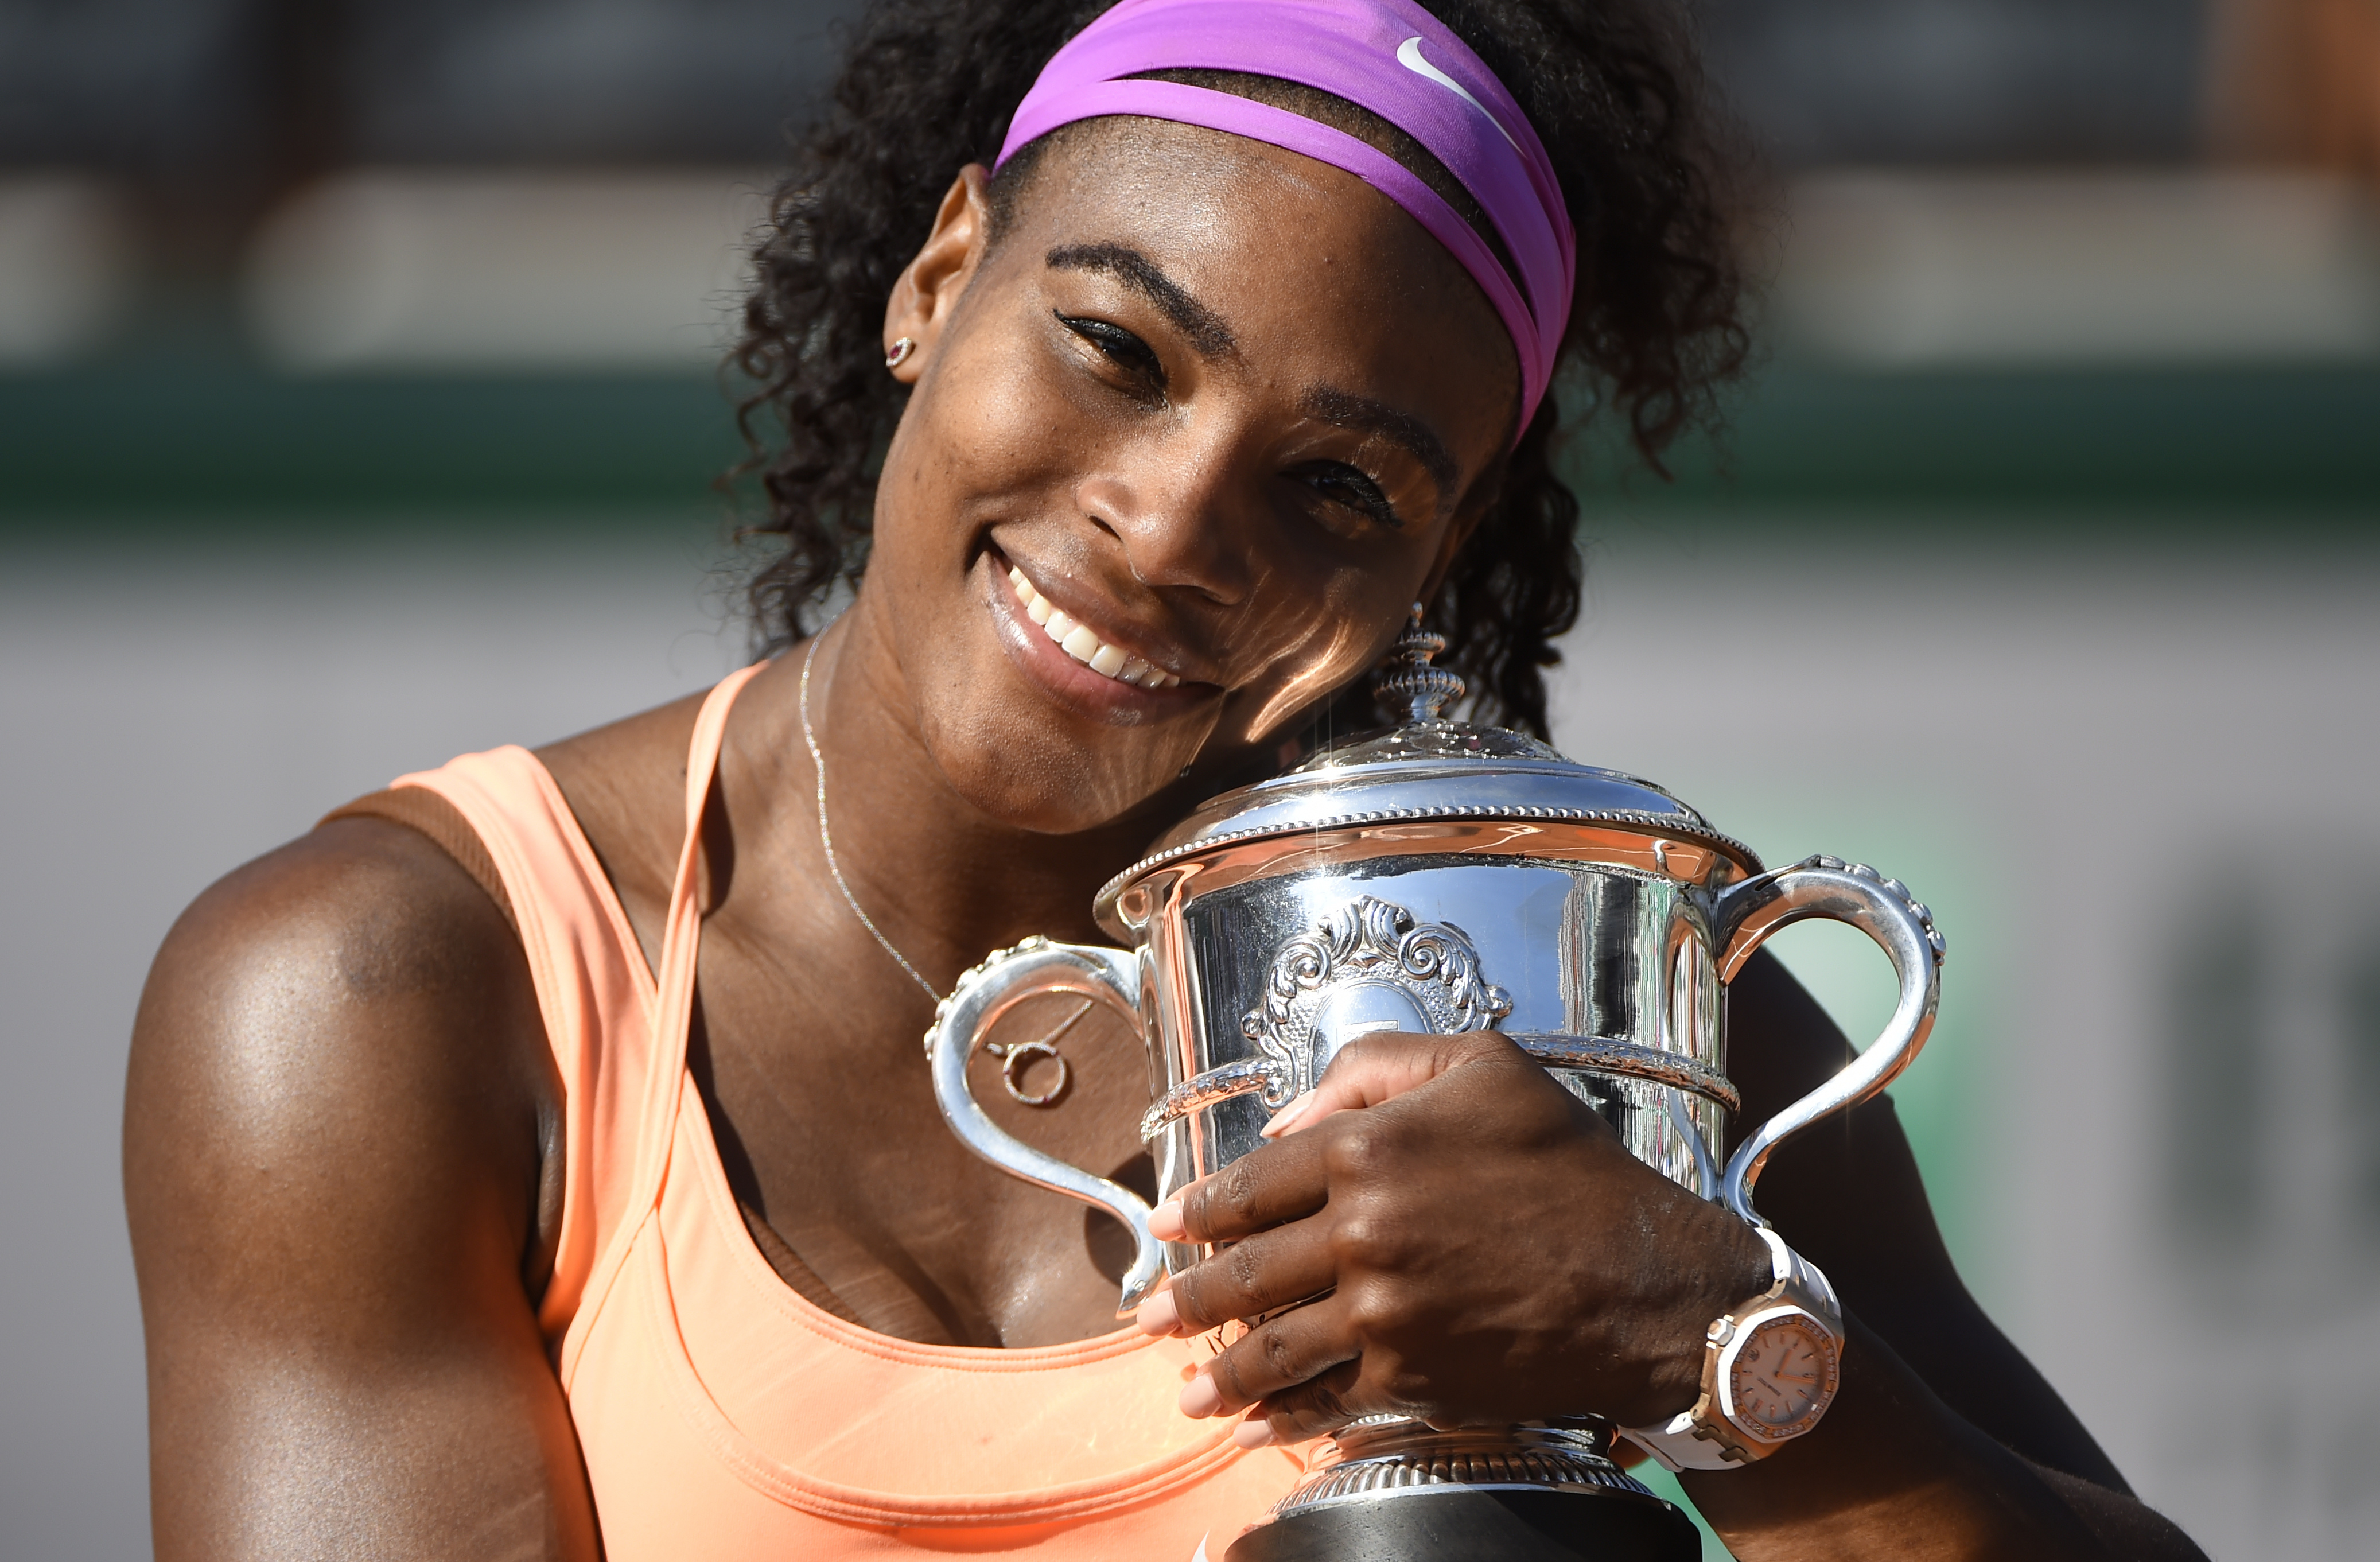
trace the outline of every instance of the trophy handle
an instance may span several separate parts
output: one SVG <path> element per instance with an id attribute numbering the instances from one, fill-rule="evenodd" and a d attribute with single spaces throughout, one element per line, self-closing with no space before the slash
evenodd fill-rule
<path id="1" fill-rule="evenodd" d="M 1106 1004 L 1139 1031 L 1137 956 L 1122 949 L 1060 944 L 1038 936 L 993 955 L 961 977 L 950 995 L 941 1002 L 924 1040 L 938 1104 L 953 1133 L 971 1152 L 1013 1176 L 1103 1209 L 1126 1226 L 1136 1243 L 1134 1260 L 1123 1280 L 1117 1316 L 1128 1316 L 1151 1291 L 1163 1270 L 1163 1249 L 1148 1232 L 1149 1206 L 1133 1191 L 1035 1149 L 998 1128 L 971 1095 L 966 1068 L 980 1038 L 1009 1008 L 1033 995 L 1066 992 Z"/>
<path id="2" fill-rule="evenodd" d="M 1769 1156 L 1785 1139 L 1834 1112 L 1864 1102 L 1885 1088 L 1912 1061 L 1930 1033 L 1937 1009 L 1945 943 L 1925 907 L 1916 902 L 1899 881 L 1882 878 L 1870 867 L 1815 855 L 1801 862 L 1746 880 L 1718 896 L 1713 916 L 1719 981 L 1730 982 L 1749 957 L 1773 934 L 1792 922 L 1818 916 L 1845 922 L 1867 934 L 1889 957 L 1900 982 L 1900 1003 L 1878 1040 L 1828 1081 L 1772 1117 L 1742 1142 L 1728 1164 L 1723 1181 L 1723 1200 L 1739 1216 L 1758 1226 L 1767 1226 L 1752 1206 L 1752 1190 Z"/>

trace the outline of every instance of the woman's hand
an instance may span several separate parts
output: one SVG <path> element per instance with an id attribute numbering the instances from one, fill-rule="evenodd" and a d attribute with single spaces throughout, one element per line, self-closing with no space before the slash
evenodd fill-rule
<path id="1" fill-rule="evenodd" d="M 1454 1036 L 1368 1035 L 1342 1049 L 1313 1094 L 1283 1110 L 1275 1140 L 1155 1211 L 1150 1229 L 1167 1240 L 1232 1244 L 1178 1276 L 1140 1312 L 1149 1333 L 1201 1334 L 1236 1317 L 1253 1325 L 1184 1389 L 1184 1412 L 1208 1417 L 1256 1409 L 1238 1439 L 1245 1446 L 1313 1438 L 1362 1415 L 1393 1411 L 1442 1426 L 1524 1422 L 1589 1411 L 1640 1425 L 1690 1406 L 1697 1392 L 1708 1322 L 1769 1283 L 1767 1251 L 1742 1223 L 1636 1162 L 1604 1122 L 1501 1035 L 1481 1032 Z"/>

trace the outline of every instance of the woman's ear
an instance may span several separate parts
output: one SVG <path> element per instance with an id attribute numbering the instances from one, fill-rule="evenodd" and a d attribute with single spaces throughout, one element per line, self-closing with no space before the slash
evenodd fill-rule
<path id="1" fill-rule="evenodd" d="M 976 272 L 988 242 L 990 214 L 986 189 L 989 174 L 979 164 L 964 168 L 942 200 L 925 244 L 896 279 L 888 301 L 883 337 L 890 372 L 904 384 L 916 385 L 938 338 Z M 911 344 L 905 351 L 897 350 L 899 342 Z"/>

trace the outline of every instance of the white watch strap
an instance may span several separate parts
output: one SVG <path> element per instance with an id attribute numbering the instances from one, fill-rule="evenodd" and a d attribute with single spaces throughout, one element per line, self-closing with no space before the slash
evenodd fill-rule
<path id="1" fill-rule="evenodd" d="M 1694 1411 L 1690 1409 L 1656 1426 L 1619 1428 L 1619 1434 L 1642 1448 L 1662 1467 L 1673 1472 L 1688 1470 L 1719 1470 L 1742 1468 L 1744 1460 L 1727 1450 L 1715 1439 L 1699 1434 Z M 1825 1273 L 1793 1251 L 1776 1231 L 1764 1226 L 1754 1227 L 1755 1233 L 1769 1250 L 1772 1265 L 1771 1297 L 1791 1296 L 1840 1337 L 1841 1331 L 1841 1310 L 1838 1297 Z"/>
<path id="2" fill-rule="evenodd" d="M 1808 1308 L 1839 1336 L 1842 1330 L 1840 1302 L 1824 1272 L 1793 1251 L 1772 1227 L 1756 1226 L 1754 1233 L 1770 1249 L 1773 1278 L 1771 1296 L 1785 1296 Z"/>
<path id="3" fill-rule="evenodd" d="M 1621 1428 L 1619 1434 L 1644 1449 L 1655 1461 L 1671 1472 L 1692 1470 L 1717 1470 L 1741 1468 L 1741 1461 L 1729 1456 L 1717 1442 L 1697 1435 L 1694 1416 L 1690 1410 L 1682 1411 L 1659 1427 Z"/>

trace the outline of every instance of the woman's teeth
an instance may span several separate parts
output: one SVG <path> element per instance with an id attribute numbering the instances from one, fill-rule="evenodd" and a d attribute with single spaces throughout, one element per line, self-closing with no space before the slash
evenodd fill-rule
<path id="1" fill-rule="evenodd" d="M 1027 616 L 1073 659 L 1105 677 L 1147 689 L 1171 689 L 1182 681 L 1144 660 L 1101 641 L 1093 631 L 1070 617 L 1041 596 L 1020 569 L 1012 567 L 1009 580 Z"/>

